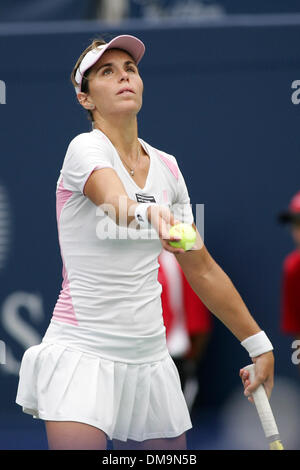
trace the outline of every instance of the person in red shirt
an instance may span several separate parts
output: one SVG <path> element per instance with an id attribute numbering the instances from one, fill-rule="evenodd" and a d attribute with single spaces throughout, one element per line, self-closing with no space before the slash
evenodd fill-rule
<path id="1" fill-rule="evenodd" d="M 160 266 L 158 273 L 158 280 L 162 286 L 161 298 L 163 313 L 163 318 L 166 329 L 166 333 L 167 345 L 171 356 L 178 370 L 184 395 L 189 409 L 191 410 L 197 394 L 198 386 L 197 367 L 202 358 L 205 351 L 212 327 L 212 315 L 190 286 L 180 266 L 175 257 L 172 253 L 163 250 L 158 259 Z"/>
<path id="2" fill-rule="evenodd" d="M 300 339 L 300 191 L 298 191 L 291 200 L 287 210 L 279 214 L 279 222 L 290 225 L 291 234 L 295 243 L 296 249 L 286 256 L 283 263 L 282 282 L 281 315 L 281 329 L 284 333 L 293 335 L 296 339 Z"/>

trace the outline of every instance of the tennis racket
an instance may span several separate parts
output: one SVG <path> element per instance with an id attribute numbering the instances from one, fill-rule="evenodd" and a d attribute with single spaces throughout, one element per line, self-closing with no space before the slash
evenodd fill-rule
<path id="1" fill-rule="evenodd" d="M 262 384 L 250 395 L 252 395 L 261 423 L 265 435 L 269 442 L 269 450 L 283 450 L 284 448 L 280 439 L 279 432 L 276 423 L 265 389 Z M 255 364 L 250 364 L 242 369 L 249 371 L 249 377 L 250 383 L 254 381 L 255 377 Z"/>

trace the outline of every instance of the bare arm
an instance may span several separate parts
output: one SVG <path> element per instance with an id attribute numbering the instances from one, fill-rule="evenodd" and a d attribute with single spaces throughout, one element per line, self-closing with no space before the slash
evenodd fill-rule
<path id="1" fill-rule="evenodd" d="M 89 177 L 84 187 L 84 193 L 97 207 L 103 204 L 111 206 L 114 210 L 116 218 L 115 223 L 119 225 L 121 221 L 126 223 L 127 226 L 136 219 L 134 215 L 136 207 L 140 204 L 129 198 L 122 182 L 116 172 L 110 168 L 103 168 L 98 170 L 93 171 Z M 157 232 L 161 241 L 163 248 L 173 253 L 184 253 L 183 249 L 173 247 L 167 243 L 170 240 L 175 240 L 175 238 L 169 236 L 169 228 L 177 222 L 167 207 L 157 205 L 149 207 L 147 212 L 149 221 Z"/>
<path id="2" fill-rule="evenodd" d="M 240 341 L 261 331 L 260 328 L 248 310 L 241 297 L 228 276 L 215 261 L 204 246 L 200 249 L 194 250 L 181 254 L 175 254 L 176 257 L 189 283 L 195 292 L 207 307 L 236 337 Z M 269 352 L 253 358 L 254 362 L 258 363 L 256 372 L 257 378 L 256 382 L 249 387 L 250 382 L 248 381 L 249 373 L 242 371 L 241 376 L 247 392 L 253 391 L 260 383 L 264 383 L 266 389 L 269 397 L 273 386 L 274 360 L 273 353 Z M 197 232 L 197 237 L 200 237 L 195 225 L 194 226 Z"/>
<path id="3" fill-rule="evenodd" d="M 114 170 L 110 168 L 104 168 L 99 170 L 95 170 L 88 179 L 84 187 L 84 193 L 95 205 L 110 204 L 114 207 L 116 215 L 116 223 L 119 224 L 120 220 L 126 218 L 128 226 L 134 219 L 134 209 L 139 204 L 129 198 L 122 182 Z M 119 204 L 120 198 L 124 198 L 127 204 L 127 208 L 122 213 L 122 205 Z"/>
<path id="4" fill-rule="evenodd" d="M 247 308 L 229 277 L 221 268 L 210 255 L 205 246 L 200 249 L 187 252 L 183 254 L 177 254 L 176 257 L 190 285 L 209 310 L 223 322 L 237 338 L 240 342 L 247 337 L 259 332 L 260 328 L 250 314 Z"/>

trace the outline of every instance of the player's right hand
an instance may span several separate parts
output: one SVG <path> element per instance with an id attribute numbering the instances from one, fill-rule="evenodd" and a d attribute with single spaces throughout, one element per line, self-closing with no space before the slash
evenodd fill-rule
<path id="1" fill-rule="evenodd" d="M 176 220 L 173 215 L 171 211 L 166 206 L 154 205 L 148 208 L 147 212 L 149 221 L 158 234 L 164 249 L 174 254 L 185 253 L 185 251 L 181 248 L 174 247 L 169 244 L 169 241 L 179 241 L 181 238 L 170 236 L 169 232 L 171 227 L 176 224 L 180 223 L 180 221 Z"/>
<path id="2" fill-rule="evenodd" d="M 250 402 L 254 403 L 251 393 L 257 389 L 259 385 L 263 384 L 269 400 L 271 395 L 274 384 L 274 356 L 272 351 L 269 351 L 251 359 L 255 363 L 256 369 L 256 376 L 255 381 L 251 384 L 249 377 L 249 371 L 242 369 L 240 371 L 240 377 L 244 386 L 244 393 Z"/>

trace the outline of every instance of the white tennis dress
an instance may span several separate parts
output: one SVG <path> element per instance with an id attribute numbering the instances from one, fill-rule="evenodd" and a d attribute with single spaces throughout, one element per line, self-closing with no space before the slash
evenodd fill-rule
<path id="1" fill-rule="evenodd" d="M 162 246 L 155 229 L 141 229 L 117 225 L 103 208 L 98 208 L 83 193 L 84 185 L 93 170 L 103 168 L 113 168 L 120 178 L 130 199 L 140 202 L 150 201 L 169 206 L 177 219 L 192 224 L 193 218 L 188 192 L 181 172 L 174 157 L 156 149 L 139 139 L 150 158 L 150 166 L 145 186 L 142 190 L 131 177 L 123 165 L 115 148 L 106 135 L 97 129 L 74 137 L 69 145 L 57 184 L 57 223 L 63 267 L 62 287 L 50 323 L 40 344 L 31 347 L 25 351 L 21 364 L 16 402 L 22 406 L 24 412 L 45 420 L 83 422 L 103 430 L 109 439 L 142 441 L 146 439 L 178 436 L 193 426 L 181 387 L 178 371 L 167 349 L 160 294 L 161 286 L 157 279 L 159 265 L 158 259 Z"/>

